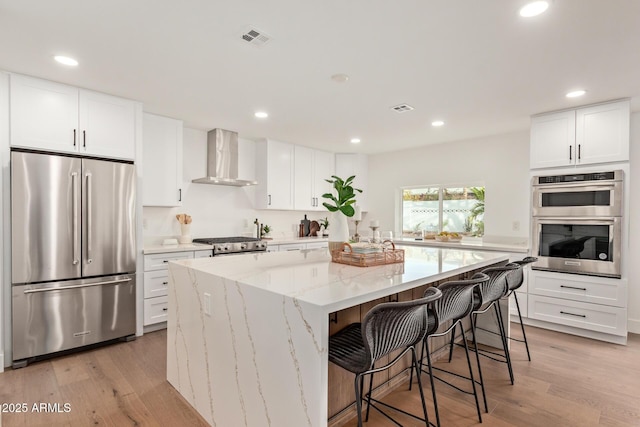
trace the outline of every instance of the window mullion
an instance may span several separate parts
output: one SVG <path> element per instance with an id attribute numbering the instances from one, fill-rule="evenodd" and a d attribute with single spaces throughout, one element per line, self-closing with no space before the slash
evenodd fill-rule
<path id="1" fill-rule="evenodd" d="M 444 203 L 443 202 L 443 198 L 444 194 L 442 185 L 440 186 L 438 190 L 439 196 L 439 217 L 438 219 L 439 223 L 438 228 L 438 232 L 442 232 L 443 230 L 443 207 Z"/>

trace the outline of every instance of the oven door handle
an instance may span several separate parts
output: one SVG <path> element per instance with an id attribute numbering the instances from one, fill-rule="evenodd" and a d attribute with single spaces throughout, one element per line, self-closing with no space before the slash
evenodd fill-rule
<path id="1" fill-rule="evenodd" d="M 107 285 L 130 282 L 133 279 L 129 277 L 130 278 L 126 278 L 108 281 L 86 284 L 58 287 L 53 288 L 33 289 L 24 290 L 24 294 L 38 293 L 62 290 L 78 289 L 83 288 L 97 286 Z"/>

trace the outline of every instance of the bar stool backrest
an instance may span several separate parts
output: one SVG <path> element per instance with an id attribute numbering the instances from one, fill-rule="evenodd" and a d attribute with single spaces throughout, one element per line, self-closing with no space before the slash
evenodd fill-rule
<path id="1" fill-rule="evenodd" d="M 522 286 L 524 280 L 524 276 L 523 271 L 525 266 L 538 260 L 536 257 L 525 257 L 524 259 L 507 264 L 507 266 L 514 265 L 520 266 L 521 268 L 512 271 L 507 275 L 508 289 L 510 291 L 516 290 Z"/>
<path id="2" fill-rule="evenodd" d="M 471 279 L 465 280 L 449 281 L 441 284 L 437 287 L 442 293 L 442 297 L 433 303 L 431 309 L 435 319 L 435 324 L 430 326 L 429 334 L 433 333 L 443 324 L 448 321 L 460 319 L 469 315 L 473 308 L 473 293 L 475 288 L 484 284 L 490 280 L 488 275 L 481 273 L 476 273 Z"/>
<path id="3" fill-rule="evenodd" d="M 479 292 L 474 293 L 476 298 L 474 310 L 476 310 L 486 304 L 490 303 L 499 299 L 506 295 L 508 291 L 507 276 L 510 272 L 521 268 L 520 266 L 515 264 L 511 265 L 507 265 L 500 267 L 491 267 L 484 270 L 481 272 L 489 276 L 490 280 L 484 283 L 479 286 Z"/>
<path id="4" fill-rule="evenodd" d="M 372 369 L 375 361 L 398 349 L 403 349 L 421 342 L 427 331 L 426 306 L 441 297 L 441 292 L 436 289 L 423 298 L 409 301 L 382 303 L 375 306 L 365 315 L 361 326 L 363 341 L 366 352 L 368 369 Z"/>

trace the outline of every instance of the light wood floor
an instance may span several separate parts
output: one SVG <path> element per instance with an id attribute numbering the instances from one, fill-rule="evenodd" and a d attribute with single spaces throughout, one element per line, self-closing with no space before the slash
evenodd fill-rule
<path id="1" fill-rule="evenodd" d="M 640 426 L 640 335 L 630 335 L 629 346 L 614 345 L 529 327 L 528 334 L 533 361 L 527 362 L 523 344 L 513 343 L 513 354 L 516 385 L 510 385 L 505 364 L 482 359 L 489 400 L 489 414 L 483 413 L 484 426 Z M 33 364 L 23 369 L 9 370 L 0 375 L 0 403 L 27 403 L 30 411 L 33 403 L 70 403 L 71 412 L 51 413 L 1 414 L 1 427 L 24 426 L 203 426 L 207 424 L 165 380 L 166 360 L 166 332 L 158 331 L 144 336 L 133 342 L 118 344 Z M 443 426 L 469 426 L 478 425 L 472 399 L 441 384 L 436 384 Z M 399 404 L 410 411 L 420 411 L 418 393 L 401 388 L 384 399 L 390 403 Z M 373 411 L 367 427 L 379 427 L 394 425 Z M 465 361 L 462 350 L 457 348 L 451 369 L 463 369 Z M 409 418 L 399 418 L 405 426 L 418 425 Z M 433 419 L 433 410 L 429 400 L 429 414 Z M 424 392 L 430 396 L 428 383 Z M 354 421 L 347 423 L 349 427 L 356 425 Z"/>

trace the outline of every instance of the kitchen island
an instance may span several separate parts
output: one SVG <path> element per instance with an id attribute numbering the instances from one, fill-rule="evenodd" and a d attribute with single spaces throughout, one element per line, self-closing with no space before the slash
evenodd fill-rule
<path id="1" fill-rule="evenodd" d="M 406 247 L 404 263 L 364 268 L 332 263 L 328 250 L 265 253 L 215 258 L 184 260 L 170 263 L 167 347 L 167 379 L 190 404 L 213 426 L 326 426 L 328 421 L 329 396 L 335 388 L 329 382 L 327 351 L 330 324 L 349 320 L 337 314 L 383 301 L 392 295 L 409 294 L 415 289 L 507 260 L 508 254 L 483 251 Z"/>

